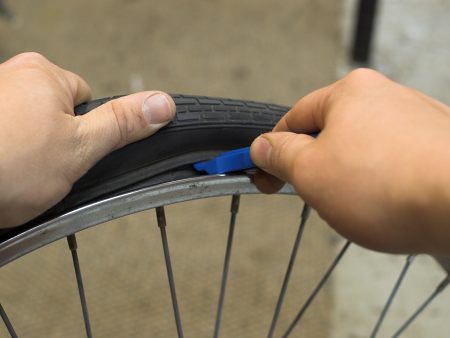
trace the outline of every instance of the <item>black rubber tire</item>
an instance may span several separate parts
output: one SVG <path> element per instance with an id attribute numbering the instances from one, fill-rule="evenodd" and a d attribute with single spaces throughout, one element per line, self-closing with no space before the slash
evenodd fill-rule
<path id="1" fill-rule="evenodd" d="M 260 134 L 271 130 L 275 124 L 288 109 L 288 107 L 251 101 L 173 94 L 177 109 L 176 117 L 171 123 L 149 138 L 136 142 L 111 153 L 100 161 L 79 180 L 75 184 L 72 190 L 62 201 L 39 217 L 23 226 L 2 232 L 0 242 L 24 230 L 46 220 L 57 216 L 88 203 L 135 189 L 173 180 L 201 175 L 192 169 L 192 163 L 210 158 L 222 151 L 247 146 Z M 96 100 L 76 106 L 76 115 L 82 115 L 115 97 Z"/>

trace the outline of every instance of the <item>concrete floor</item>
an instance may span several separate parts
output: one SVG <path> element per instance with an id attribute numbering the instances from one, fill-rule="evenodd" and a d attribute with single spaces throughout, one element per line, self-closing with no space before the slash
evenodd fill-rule
<path id="1" fill-rule="evenodd" d="M 0 21 L 0 59 L 5 59 L 21 51 L 34 50 L 45 54 L 53 61 L 79 73 L 89 81 L 96 97 L 154 88 L 175 92 L 242 98 L 291 104 L 304 94 L 330 82 L 350 69 L 346 56 L 355 0 L 329 1 L 288 0 L 282 2 L 263 0 L 240 1 L 231 0 L 175 2 L 107 0 L 97 1 L 35 1 L 8 2 L 17 17 L 13 22 Z M 149 211 L 86 231 L 79 235 L 80 257 L 82 263 L 95 337 L 173 337 L 174 330 L 159 241 L 153 213 Z M 265 334 L 296 228 L 301 205 L 299 199 L 284 197 L 245 197 L 239 220 L 224 317 L 222 337 L 259 337 Z M 373 66 L 396 80 L 424 91 L 430 95 L 449 103 L 448 40 L 450 6 L 446 0 L 382 0 L 375 45 Z M 207 337 L 211 334 L 226 233 L 228 199 L 216 199 L 168 207 L 170 241 L 173 246 L 174 267 L 187 337 Z M 65 241 L 59 241 L 0 270 L 0 299 L 23 337 L 83 337 L 81 317 L 70 260 Z M 404 259 L 400 257 L 372 253 L 353 246 L 333 278 L 293 337 L 367 337 Z M 342 243 L 315 215 L 312 224 L 307 229 L 301 256 L 297 263 L 280 326 L 285 327 Z M 431 258 L 420 257 L 407 279 L 409 285 L 395 302 L 383 336 L 390 334 L 443 276 Z M 404 337 L 447 337 L 450 329 L 445 320 L 449 295 L 448 291 Z M 0 324 L 0 337 L 6 334 Z M 188 221 L 196 227 L 184 226 Z"/>

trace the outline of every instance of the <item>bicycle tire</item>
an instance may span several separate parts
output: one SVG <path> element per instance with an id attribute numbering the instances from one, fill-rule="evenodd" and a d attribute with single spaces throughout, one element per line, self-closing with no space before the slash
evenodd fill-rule
<path id="1" fill-rule="evenodd" d="M 256 136 L 272 129 L 275 124 L 287 111 L 288 107 L 257 102 L 200 96 L 193 96 L 174 94 L 173 97 L 177 107 L 177 113 L 173 122 L 151 137 L 127 146 L 113 152 L 100 161 L 77 182 L 71 191 L 62 201 L 39 217 L 22 226 L 0 232 L 0 251 L 6 252 L 5 256 L 0 255 L 0 265 L 7 264 L 17 258 L 51 242 L 108 220 L 140 211 L 136 209 L 116 212 L 113 217 L 93 220 L 79 215 L 91 208 L 103 208 L 102 202 L 115 200 L 116 204 L 111 207 L 119 207 L 122 198 L 126 205 L 126 196 L 148 192 L 145 188 L 151 187 L 157 195 L 161 195 L 162 187 L 172 184 L 184 185 L 185 197 L 189 180 L 179 181 L 184 178 L 206 180 L 235 179 L 240 180 L 245 179 L 245 184 L 254 191 L 244 190 L 237 192 L 229 190 L 224 194 L 257 193 L 256 189 L 250 182 L 249 178 L 243 175 L 220 177 L 197 177 L 203 175 L 192 169 L 192 163 L 210 158 L 219 152 L 249 145 Z M 116 97 L 111 97 L 92 101 L 76 107 L 76 115 L 81 115 Z M 329 278 L 328 271 L 332 271 L 350 243 L 348 241 L 323 277 Z M 438 257 L 436 259 L 448 274 L 450 267 L 448 258 Z M 285 334 L 287 336 L 296 325 L 305 308 L 303 306 Z M 304 306 L 308 306 L 326 280 L 322 279 Z M 74 219 L 84 223 L 81 228 L 70 228 L 67 224 L 71 223 Z M 450 282 L 448 275 L 436 290 L 440 293 Z M 202 195 L 202 186 L 195 186 L 196 192 L 202 199 L 217 195 Z M 160 206 L 146 204 L 141 210 Z M 21 242 L 29 233 L 30 228 L 33 234 Z M 185 201 L 195 198 L 183 198 L 179 201 Z M 302 214 L 302 222 L 308 217 Z M 66 225 L 66 232 L 60 230 Z M 407 328 L 406 323 L 400 330 Z M 169 200 L 168 204 L 177 203 Z M 292 189 L 286 193 L 293 194 Z M 410 318 L 415 319 L 416 313 Z M 147 200 L 150 204 L 155 201 Z M 304 210 L 310 209 L 305 205 Z M 421 306 L 420 311 L 426 306 Z"/>
<path id="2" fill-rule="evenodd" d="M 5 241 L 36 225 L 80 207 L 85 204 L 138 189 L 179 179 L 202 175 L 192 169 L 192 163 L 208 159 L 220 152 L 249 145 L 258 135 L 271 130 L 276 123 L 289 108 L 285 106 L 244 100 L 190 95 L 172 94 L 176 107 L 175 119 L 153 136 L 126 146 L 113 152 L 102 159 L 79 180 L 75 183 L 70 193 L 59 203 L 37 218 L 17 228 L 4 230 L 0 235 L 0 243 Z M 85 114 L 108 101 L 121 96 L 113 96 L 84 103 L 74 108 L 77 116 Z"/>

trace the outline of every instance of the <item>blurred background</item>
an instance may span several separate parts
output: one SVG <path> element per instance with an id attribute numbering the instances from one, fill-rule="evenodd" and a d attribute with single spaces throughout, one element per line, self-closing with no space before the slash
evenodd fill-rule
<path id="1" fill-rule="evenodd" d="M 249 99 L 291 105 L 302 96 L 339 78 L 357 65 L 369 65 L 397 81 L 415 88 L 446 103 L 450 104 L 450 46 L 448 42 L 450 3 L 446 0 L 378 0 L 372 43 L 366 60 L 351 61 L 351 55 L 359 1 L 297 0 L 192 0 L 188 1 L 124 0 L 2 1 L 3 14 L 0 23 L 0 61 L 26 50 L 40 52 L 53 62 L 81 75 L 92 86 L 94 98 L 157 88 L 169 92 Z M 150 210 L 84 231 L 77 236 L 94 337 L 175 337 L 168 287 L 154 211 Z M 260 337 L 266 334 L 297 228 L 302 202 L 295 197 L 244 196 L 238 220 L 222 327 L 221 337 Z M 186 337 L 210 337 L 212 332 L 228 224 L 229 198 L 218 198 L 167 207 L 168 232 Z M 16 261 L 0 270 L 0 299 L 20 337 L 83 337 L 84 331 L 70 254 L 65 240 L 61 240 Z M 397 276 L 405 258 L 374 253 L 353 246 L 292 337 L 367 337 L 371 330 Z M 280 321 L 278 335 L 287 326 L 344 242 L 314 214 L 306 230 Z M 390 336 L 444 276 L 432 258 L 419 256 L 406 279 L 407 285 L 396 300 L 380 336 Z M 450 327 L 446 321 L 450 292 L 444 293 L 404 337 L 447 337 Z M 9 335 L 0 324 L 0 337 Z"/>

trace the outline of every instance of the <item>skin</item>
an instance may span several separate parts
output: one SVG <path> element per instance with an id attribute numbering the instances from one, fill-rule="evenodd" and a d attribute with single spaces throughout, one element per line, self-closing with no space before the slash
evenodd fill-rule
<path id="1" fill-rule="evenodd" d="M 262 169 L 255 177 L 255 182 L 262 192 L 275 192 L 286 182 L 291 183 L 301 197 L 317 211 L 337 231 L 354 242 L 372 249 L 390 252 L 450 254 L 450 108 L 418 92 L 395 83 L 378 73 L 367 69 L 359 69 L 333 84 L 305 96 L 281 119 L 272 132 L 261 136 L 252 143 L 251 152 L 254 162 Z M 0 227 L 10 227 L 22 224 L 43 212 L 61 200 L 70 190 L 74 182 L 106 154 L 127 144 L 151 135 L 171 120 L 176 112 L 174 102 L 167 94 L 155 91 L 141 92 L 111 101 L 83 116 L 74 116 L 73 107 L 91 97 L 90 87 L 80 77 L 53 64 L 37 53 L 23 53 L 0 65 L 0 193 Z M 306 135 L 317 131 L 321 134 L 316 138 Z"/>
<path id="2" fill-rule="evenodd" d="M 16 56 L 0 65 L 0 178 L 0 227 L 5 228 L 22 224 L 40 214 L 61 200 L 70 190 L 74 182 L 106 154 L 127 144 L 151 135 L 171 120 L 175 113 L 175 104 L 168 94 L 155 91 L 147 91 L 134 94 L 111 101 L 82 116 L 74 117 L 74 106 L 90 99 L 91 91 L 86 82 L 77 75 L 53 64 L 40 54 L 34 53 L 25 53 Z"/>
<path id="3" fill-rule="evenodd" d="M 375 250 L 397 253 L 427 253 L 441 255 L 450 255 L 450 107 L 414 90 L 396 83 L 373 70 L 361 69 L 352 72 L 339 81 L 303 97 L 280 121 L 271 133 L 264 134 L 255 140 L 251 147 L 252 159 L 261 170 L 254 179 L 260 190 L 269 193 L 277 191 L 286 181 L 292 184 L 300 196 L 310 205 L 340 234 L 361 245 Z M 320 131 L 319 137 L 313 138 L 306 134 Z"/>

